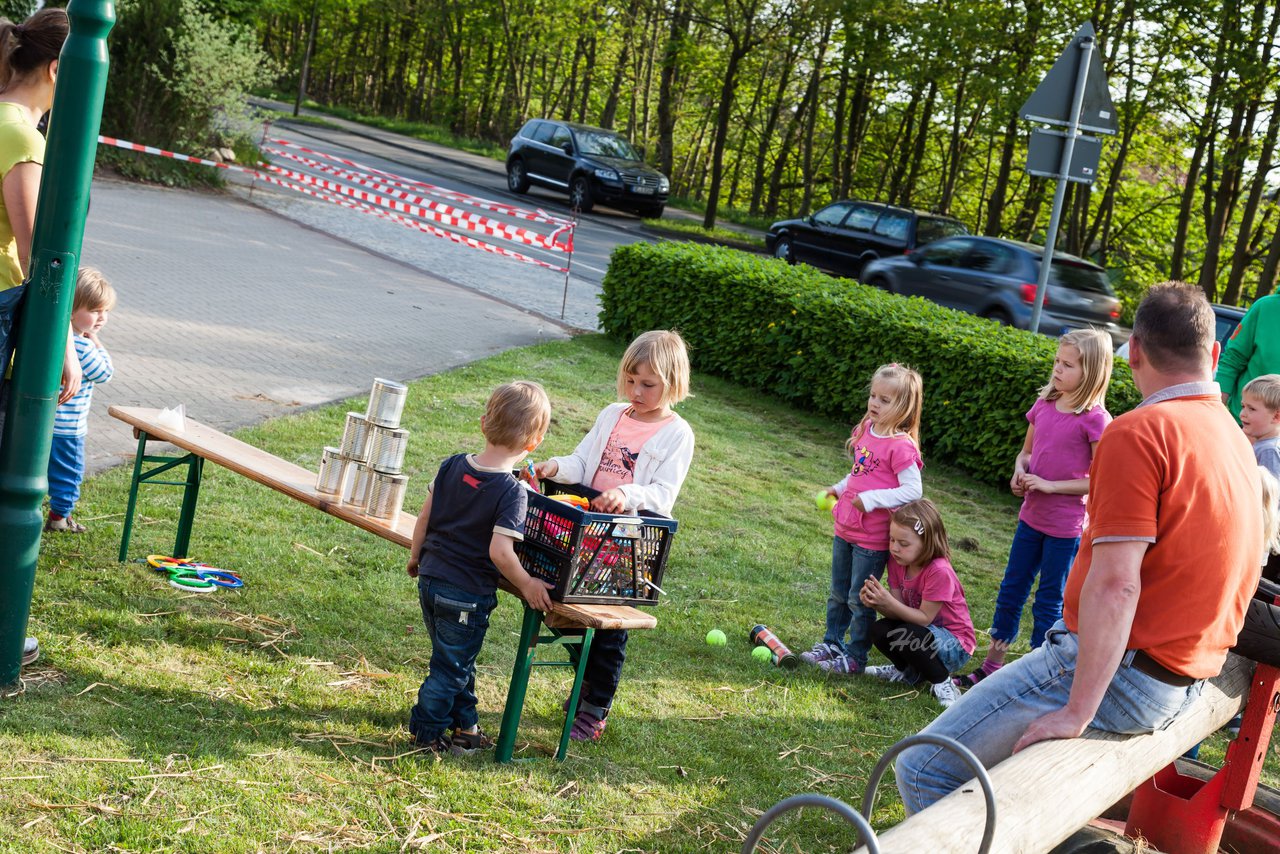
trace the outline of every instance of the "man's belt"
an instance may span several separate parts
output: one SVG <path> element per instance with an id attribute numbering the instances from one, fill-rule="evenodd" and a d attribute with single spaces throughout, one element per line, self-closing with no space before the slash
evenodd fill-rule
<path id="1" fill-rule="evenodd" d="M 1133 668 L 1163 683 L 1177 687 L 1187 687 L 1199 680 L 1186 675 L 1173 672 L 1155 660 L 1143 650 L 1135 650 L 1131 663 Z"/>

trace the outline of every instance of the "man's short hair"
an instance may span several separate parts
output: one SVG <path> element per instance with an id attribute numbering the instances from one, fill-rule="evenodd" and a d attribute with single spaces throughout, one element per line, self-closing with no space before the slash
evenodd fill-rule
<path id="1" fill-rule="evenodd" d="M 1257 377 L 1247 383 L 1243 390 L 1243 394 L 1252 396 L 1262 403 L 1267 410 L 1273 413 L 1280 410 L 1280 374 L 1265 374 Z"/>
<path id="2" fill-rule="evenodd" d="M 1134 317 L 1133 335 L 1146 359 L 1157 372 L 1168 373 L 1199 370 L 1208 366 L 1215 337 L 1215 317 L 1207 298 L 1201 289 L 1181 281 L 1169 281 L 1151 287 L 1141 302 Z"/>
<path id="3" fill-rule="evenodd" d="M 489 442 L 513 450 L 524 449 L 540 440 L 545 434 L 550 422 L 550 402 L 541 384 L 530 381 L 516 381 L 499 386 L 491 395 L 487 404 L 482 427 L 483 434 Z"/>

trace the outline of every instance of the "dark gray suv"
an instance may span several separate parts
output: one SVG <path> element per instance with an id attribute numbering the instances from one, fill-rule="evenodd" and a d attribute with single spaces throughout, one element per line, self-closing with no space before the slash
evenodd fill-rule
<path id="1" fill-rule="evenodd" d="M 634 211 L 644 217 L 657 218 L 663 213 L 670 189 L 668 178 L 644 162 L 642 154 L 624 138 L 611 131 L 570 122 L 535 119 L 526 123 L 511 141 L 507 162 L 508 187 L 513 192 L 523 194 L 533 185 L 568 192 L 570 206 L 585 213 L 598 203 Z"/>
<path id="2" fill-rule="evenodd" d="M 862 282 L 902 295 L 923 297 L 945 306 L 952 307 L 1024 329 L 1029 328 L 1043 248 L 1032 244 L 989 237 L 964 236 L 944 239 L 904 255 L 874 261 L 863 269 Z M 1124 333 L 1117 325 L 1121 306 L 1103 268 L 1081 258 L 1055 252 L 1049 275 L 1047 292 L 1038 332 L 1056 336 L 1076 328 L 1091 327 L 1106 330 L 1117 344 L 1124 338 Z"/>

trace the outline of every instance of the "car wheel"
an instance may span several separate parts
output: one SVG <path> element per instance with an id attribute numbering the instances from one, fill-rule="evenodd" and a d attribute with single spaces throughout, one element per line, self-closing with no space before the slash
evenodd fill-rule
<path id="1" fill-rule="evenodd" d="M 1013 322 L 1011 317 L 1005 309 L 997 308 L 993 308 L 983 313 L 982 317 L 993 320 L 1003 326 L 1011 326 Z"/>
<path id="2" fill-rule="evenodd" d="M 1232 651 L 1254 661 L 1280 667 L 1280 607 L 1260 598 L 1254 598 L 1249 601 L 1244 623 Z"/>
<path id="3" fill-rule="evenodd" d="M 530 182 L 522 160 L 517 159 L 511 161 L 507 167 L 508 186 L 511 191 L 518 194 L 523 194 L 527 192 L 530 186 Z"/>
<path id="4" fill-rule="evenodd" d="M 790 264 L 796 263 L 792 249 L 791 239 L 787 237 L 780 237 L 774 247 L 774 257 Z"/>
<path id="5" fill-rule="evenodd" d="M 876 275 L 866 282 L 866 284 L 886 291 L 892 294 L 897 294 L 896 289 L 890 280 L 884 276 Z"/>
<path id="6" fill-rule="evenodd" d="M 582 213 L 589 213 L 592 209 L 594 204 L 588 179 L 583 175 L 578 175 L 571 180 L 569 198 L 571 208 Z"/>

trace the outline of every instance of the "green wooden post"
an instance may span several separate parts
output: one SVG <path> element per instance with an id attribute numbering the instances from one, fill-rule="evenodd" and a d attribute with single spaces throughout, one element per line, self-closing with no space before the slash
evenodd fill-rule
<path id="1" fill-rule="evenodd" d="M 8 409 L 0 449 L 0 686 L 17 683 L 33 588 L 42 526 L 41 503 L 46 491 L 52 428 L 87 211 L 108 69 L 107 36 L 116 19 L 112 0 L 72 0 L 68 7 L 70 33 L 61 53 L 33 236 L 28 291 L 18 340 Z"/>

